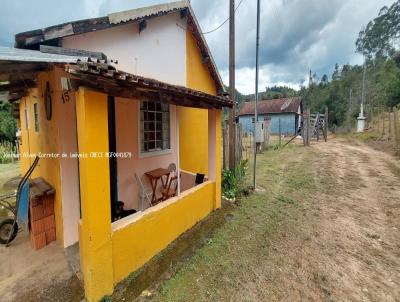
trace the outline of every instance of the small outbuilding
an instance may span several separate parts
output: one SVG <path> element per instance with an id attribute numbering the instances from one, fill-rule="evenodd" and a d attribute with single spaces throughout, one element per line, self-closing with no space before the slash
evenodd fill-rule
<path id="1" fill-rule="evenodd" d="M 300 97 L 289 97 L 291 98 L 286 98 L 267 100 L 260 100 L 258 107 L 258 118 L 260 121 L 270 119 L 271 121 L 271 134 L 278 134 L 280 128 L 282 134 L 296 134 L 301 125 L 303 109 L 302 101 Z M 238 115 L 238 119 L 244 132 L 253 132 L 255 103 L 254 101 L 250 101 L 244 103 Z"/>

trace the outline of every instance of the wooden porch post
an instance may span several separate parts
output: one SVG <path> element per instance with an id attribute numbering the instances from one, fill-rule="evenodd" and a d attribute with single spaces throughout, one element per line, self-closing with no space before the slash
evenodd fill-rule
<path id="1" fill-rule="evenodd" d="M 77 96 L 76 108 L 77 116 L 78 149 L 80 154 L 79 165 L 81 209 L 81 220 L 79 226 L 79 234 L 81 269 L 84 279 L 85 295 L 88 301 L 99 301 L 104 295 L 113 293 L 113 274 L 111 228 L 111 210 L 109 160 L 105 154 L 109 149 L 108 128 L 107 95 L 80 87 Z"/>

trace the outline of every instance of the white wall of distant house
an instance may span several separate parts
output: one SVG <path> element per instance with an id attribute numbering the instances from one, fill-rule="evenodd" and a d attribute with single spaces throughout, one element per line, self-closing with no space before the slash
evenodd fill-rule
<path id="1" fill-rule="evenodd" d="M 62 44 L 63 47 L 81 49 L 102 52 L 106 54 L 109 58 L 118 60 L 117 69 L 143 76 L 174 84 L 186 86 L 186 18 L 181 18 L 179 13 L 148 19 L 146 28 L 140 34 L 138 24 L 127 24 L 106 29 L 64 38 Z"/>

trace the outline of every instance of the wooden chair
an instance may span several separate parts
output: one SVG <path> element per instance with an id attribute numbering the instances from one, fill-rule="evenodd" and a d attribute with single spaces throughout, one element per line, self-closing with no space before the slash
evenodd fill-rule
<path id="1" fill-rule="evenodd" d="M 161 189 L 162 199 L 164 201 L 176 195 L 177 194 L 178 184 L 178 179 L 177 175 L 173 175 L 175 176 L 170 177 L 169 182 L 167 187 Z"/>

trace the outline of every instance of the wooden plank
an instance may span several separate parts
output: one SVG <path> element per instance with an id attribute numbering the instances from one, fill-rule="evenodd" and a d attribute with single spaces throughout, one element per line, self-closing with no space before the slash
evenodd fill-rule
<path id="1" fill-rule="evenodd" d="M 74 33 L 73 27 L 71 23 L 66 23 L 68 24 L 63 24 L 56 26 L 51 27 L 44 30 L 44 38 L 45 40 L 49 40 L 57 38 L 65 37 L 66 36 L 73 35 Z"/>
<path id="2" fill-rule="evenodd" d="M 11 92 L 15 92 L 19 91 L 24 90 L 27 88 L 31 88 L 36 86 L 36 82 L 31 80 L 28 80 L 24 81 L 15 81 L 8 84 L 2 85 L 0 85 L 0 92 L 10 91 Z"/>
<path id="3" fill-rule="evenodd" d="M 72 23 L 74 34 L 81 34 L 85 33 L 104 29 L 109 28 L 114 26 L 109 23 L 109 21 L 108 17 L 98 17 L 100 18 L 96 18 L 78 21 Z"/>
<path id="4" fill-rule="evenodd" d="M 68 48 L 58 47 L 54 46 L 40 45 L 40 52 L 45 53 L 56 54 L 72 56 L 85 57 L 95 58 L 101 60 L 107 60 L 107 58 L 105 54 L 101 52 L 97 52 L 84 50 Z"/>
<path id="5" fill-rule="evenodd" d="M 22 73 L 35 72 L 51 70 L 52 66 L 48 63 L 3 63 L 5 64 L 0 64 L 0 74 L 5 74 Z"/>
<path id="6" fill-rule="evenodd" d="M 88 79 L 83 78 L 79 80 L 72 80 L 73 86 L 75 87 L 84 86 L 100 91 L 102 91 L 111 96 L 132 99 L 148 98 L 157 99 L 159 98 L 159 91 L 139 91 L 133 87 L 130 87 L 130 89 L 123 87 L 108 85 L 100 81 L 98 82 L 94 82 Z M 210 109 L 214 107 L 196 99 L 175 96 L 167 93 L 168 92 L 163 92 L 163 101 L 170 104 L 188 107 Z"/>
<path id="7" fill-rule="evenodd" d="M 2 98 L 3 98 L 11 102 L 12 102 L 21 98 L 27 95 L 27 91 L 25 90 L 23 91 L 14 92 L 3 95 L 2 94 Z"/>

